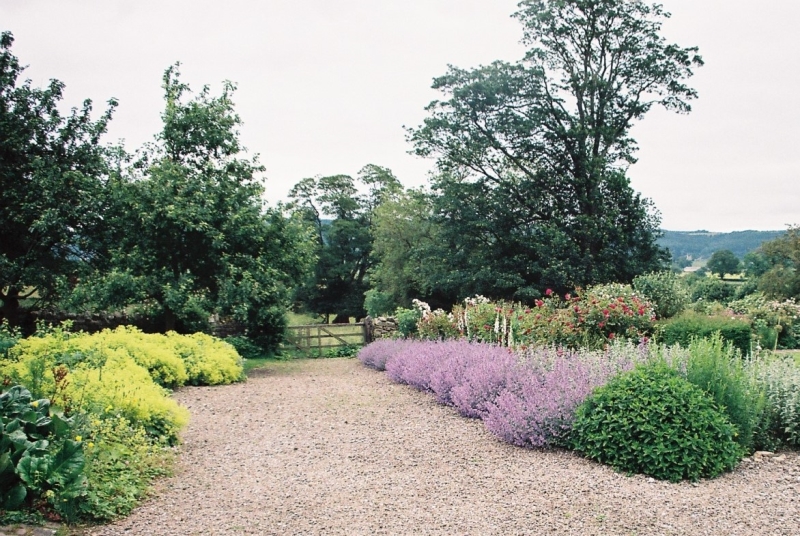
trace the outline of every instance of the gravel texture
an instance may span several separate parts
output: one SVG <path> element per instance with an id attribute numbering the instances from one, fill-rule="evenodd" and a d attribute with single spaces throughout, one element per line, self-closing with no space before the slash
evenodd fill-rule
<path id="1" fill-rule="evenodd" d="M 189 408 L 193 417 L 183 437 L 182 453 L 175 476 L 161 482 L 155 496 L 119 523 L 90 530 L 93 535 L 155 535 L 328 534 L 567 535 L 800 535 L 800 455 L 793 453 L 745 460 L 737 470 L 709 482 L 670 484 L 638 476 L 625 476 L 567 452 L 526 450 L 499 442 L 485 430 L 481 422 L 460 417 L 452 409 L 437 404 L 431 396 L 391 382 L 381 373 L 368 369 L 352 358 L 279 363 L 253 372 L 247 383 L 221 387 L 184 388 L 175 397 Z"/>

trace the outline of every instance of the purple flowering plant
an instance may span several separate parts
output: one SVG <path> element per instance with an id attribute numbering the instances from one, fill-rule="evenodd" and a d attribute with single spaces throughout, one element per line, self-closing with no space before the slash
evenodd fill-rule
<path id="1" fill-rule="evenodd" d="M 629 343 L 616 343 L 602 350 L 566 350 L 553 347 L 529 348 L 523 351 L 490 344 L 459 339 L 442 341 L 382 340 L 363 347 L 358 358 L 367 365 L 380 370 L 383 366 L 391 379 L 430 393 L 441 403 L 452 406 L 463 416 L 483 419 L 489 431 L 502 440 L 517 445 L 531 447 L 550 447 L 563 445 L 572 423 L 576 409 L 596 387 L 604 384 L 613 376 L 648 358 L 648 346 Z"/>

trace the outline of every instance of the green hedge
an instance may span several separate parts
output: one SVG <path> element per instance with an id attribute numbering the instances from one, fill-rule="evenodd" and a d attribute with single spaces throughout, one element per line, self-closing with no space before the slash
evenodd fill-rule
<path id="1" fill-rule="evenodd" d="M 709 316 L 694 312 L 688 311 L 679 316 L 660 323 L 659 330 L 662 341 L 668 345 L 679 344 L 684 347 L 688 347 L 693 338 L 708 338 L 719 332 L 723 340 L 730 343 L 741 351 L 743 355 L 749 354 L 751 349 L 751 327 L 748 321 L 722 316 Z"/>

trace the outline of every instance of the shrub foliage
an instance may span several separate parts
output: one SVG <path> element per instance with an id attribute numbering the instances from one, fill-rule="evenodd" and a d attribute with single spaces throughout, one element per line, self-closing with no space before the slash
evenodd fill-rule
<path id="1" fill-rule="evenodd" d="M 620 471 L 645 474 L 662 480 L 677 481 L 684 479 L 696 480 L 703 477 L 713 477 L 733 468 L 743 456 L 743 450 L 734 440 L 736 429 L 718 409 L 711 398 L 698 388 L 679 376 L 676 371 L 663 363 L 653 362 L 618 376 L 604 386 L 599 388 L 578 408 L 572 430 L 571 442 L 575 449 L 590 458 L 612 466 Z"/>
<path id="2" fill-rule="evenodd" d="M 751 353 L 751 328 L 750 323 L 743 319 L 720 315 L 710 316 L 688 311 L 681 315 L 666 321 L 660 325 L 661 340 L 668 345 L 679 344 L 687 348 L 694 338 L 708 338 L 719 332 L 722 338 L 736 347 L 744 356 Z"/>
<path id="3" fill-rule="evenodd" d="M 82 333 L 72 334 L 62 327 L 38 332 L 38 336 L 12 341 L 0 358 L 0 377 L 5 385 L 18 384 L 0 395 L 0 510 L 14 510 L 24 506 L 48 509 L 66 521 L 84 520 L 105 521 L 128 513 L 145 493 L 151 478 L 168 472 L 172 455 L 168 447 L 177 441 L 178 433 L 188 420 L 188 412 L 171 398 L 169 388 L 185 384 L 221 384 L 242 379 L 241 360 L 232 345 L 206 335 L 147 335 L 133 328 L 121 328 L 92 335 Z"/>
<path id="4" fill-rule="evenodd" d="M 752 451 L 754 446 L 753 438 L 762 416 L 765 404 L 764 393 L 762 386 L 748 369 L 747 365 L 738 349 L 724 342 L 718 333 L 707 339 L 697 339 L 690 342 L 685 373 L 688 381 L 700 388 L 712 398 L 720 409 L 737 428 L 736 441 L 747 451 Z"/>

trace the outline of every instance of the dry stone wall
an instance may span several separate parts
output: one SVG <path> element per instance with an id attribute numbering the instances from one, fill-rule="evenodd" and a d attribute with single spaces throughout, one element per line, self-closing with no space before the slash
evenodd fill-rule
<path id="1" fill-rule="evenodd" d="M 381 316 L 376 318 L 366 317 L 365 320 L 365 324 L 367 328 L 368 338 L 368 342 L 379 339 L 392 337 L 398 330 L 398 326 L 396 318 Z"/>

